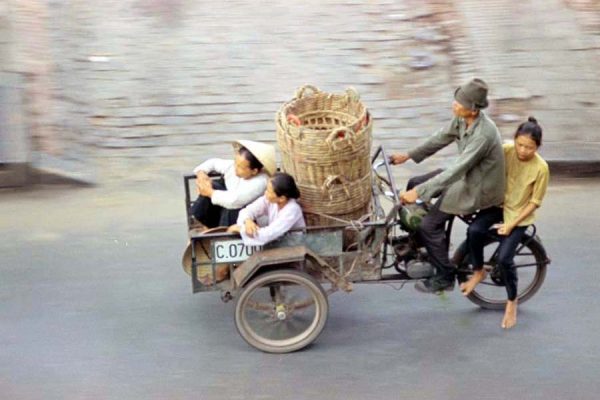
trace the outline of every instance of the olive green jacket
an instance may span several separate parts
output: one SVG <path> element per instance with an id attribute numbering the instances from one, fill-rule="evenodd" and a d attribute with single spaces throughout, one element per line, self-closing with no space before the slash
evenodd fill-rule
<path id="1" fill-rule="evenodd" d="M 445 192 L 439 210 L 451 214 L 460 215 L 469 214 L 481 209 L 501 205 L 504 197 L 505 183 L 505 176 L 504 157 L 501 138 L 495 123 L 481 110 L 479 115 L 472 125 L 467 130 L 465 120 L 457 117 L 452 120 L 450 124 L 433 135 L 424 143 L 408 152 L 411 159 L 418 163 L 453 142 L 457 143 L 459 155 L 453 164 L 441 173 L 415 188 L 420 198 L 427 201 L 437 194 Z"/>

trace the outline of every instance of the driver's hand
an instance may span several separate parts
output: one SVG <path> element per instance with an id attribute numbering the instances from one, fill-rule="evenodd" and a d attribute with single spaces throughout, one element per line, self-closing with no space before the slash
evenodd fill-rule
<path id="1" fill-rule="evenodd" d="M 411 190 L 404 192 L 400 195 L 400 201 L 404 204 L 412 204 L 416 202 L 418 198 L 418 195 L 416 189 L 411 189 Z"/>
<path id="2" fill-rule="evenodd" d="M 408 154 L 400 153 L 394 153 L 396 154 L 392 154 L 389 158 L 389 162 L 394 165 L 404 164 L 403 163 L 410 159 L 409 155 Z"/>

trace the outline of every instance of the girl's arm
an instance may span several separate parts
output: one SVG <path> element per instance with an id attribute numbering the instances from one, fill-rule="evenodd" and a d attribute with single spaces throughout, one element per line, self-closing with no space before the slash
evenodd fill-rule
<path id="1" fill-rule="evenodd" d="M 267 215 L 268 211 L 268 202 L 264 196 L 261 196 L 251 203 L 242 209 L 240 210 L 236 224 L 242 227 L 245 226 L 245 222 L 248 220 L 255 221 L 259 216 Z"/>
<path id="2" fill-rule="evenodd" d="M 272 241 L 282 236 L 291 229 L 302 216 L 302 209 L 297 205 L 294 207 L 287 207 L 282 210 L 274 221 L 272 221 L 268 226 L 259 228 L 258 229 L 254 236 L 250 236 L 242 230 L 242 236 L 243 240 L 246 245 L 263 245 Z"/>
<path id="3" fill-rule="evenodd" d="M 498 229 L 498 234 L 505 236 L 509 235 L 515 227 L 524 220 L 536 210 L 538 206 L 534 203 L 530 201 L 523 209 L 516 219 L 508 223 L 502 223 Z"/>
<path id="4" fill-rule="evenodd" d="M 549 178 L 549 170 L 547 164 L 544 162 L 541 167 L 533 187 L 532 194 L 528 204 L 523 209 L 516 219 L 507 223 L 506 221 L 498 230 L 498 234 L 508 236 L 516 226 L 532 214 L 537 208 L 541 206 L 543 198 L 544 198 L 548 184 Z"/>

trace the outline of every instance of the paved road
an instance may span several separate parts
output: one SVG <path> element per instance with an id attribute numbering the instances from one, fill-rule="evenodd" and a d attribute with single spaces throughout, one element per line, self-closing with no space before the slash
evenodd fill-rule
<path id="1" fill-rule="evenodd" d="M 295 354 L 271 355 L 252 350 L 235 332 L 232 303 L 223 304 L 215 294 L 192 295 L 189 282 L 178 264 L 185 238 L 179 182 L 168 178 L 98 189 L 63 190 L 59 188 L 3 194 L 0 198 L 0 277 L 0 397 L 8 399 L 290 399 L 320 398 L 341 399 L 460 399 L 471 398 L 496 399 L 596 399 L 600 386 L 597 377 L 600 349 L 596 335 L 600 325 L 600 302 L 597 292 L 598 229 L 600 216 L 592 211 L 600 192 L 599 180 L 552 181 L 546 203 L 540 213 L 540 230 L 553 261 L 542 291 L 522 308 L 518 327 L 507 333 L 499 328 L 501 313 L 482 311 L 455 292 L 444 298 L 420 294 L 408 286 L 399 292 L 388 286 L 358 286 L 353 294 L 336 294 L 330 298 L 330 317 L 325 330 L 313 346 Z"/>

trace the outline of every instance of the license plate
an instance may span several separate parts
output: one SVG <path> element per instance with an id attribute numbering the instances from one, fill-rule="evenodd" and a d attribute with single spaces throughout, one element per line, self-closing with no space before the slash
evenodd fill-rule
<path id="1" fill-rule="evenodd" d="M 262 246 L 246 246 L 241 239 L 235 239 L 233 240 L 226 240 L 213 242 L 213 255 L 215 263 L 233 263 L 243 261 L 250 257 L 255 252 L 262 250 Z"/>

